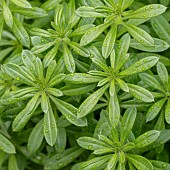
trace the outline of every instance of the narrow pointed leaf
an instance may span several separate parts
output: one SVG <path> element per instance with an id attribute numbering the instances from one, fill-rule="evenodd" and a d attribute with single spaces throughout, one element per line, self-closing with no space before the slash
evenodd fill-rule
<path id="1" fill-rule="evenodd" d="M 164 86 L 167 87 L 168 85 L 168 81 L 169 77 L 168 72 L 166 68 L 163 63 L 159 62 L 157 64 L 157 71 L 160 78 Z"/>
<path id="2" fill-rule="evenodd" d="M 38 92 L 34 97 L 33 96 L 31 100 L 30 98 L 30 101 L 29 101 L 24 109 L 25 110 L 23 110 L 18 114 L 14 120 L 12 125 L 13 131 L 20 131 L 27 123 L 29 121 L 35 110 L 38 106 L 39 104 L 38 100 L 40 95 Z"/>
<path id="3" fill-rule="evenodd" d="M 135 144 L 135 148 L 140 148 L 145 147 L 152 143 L 159 137 L 160 133 L 159 131 L 155 130 L 151 130 L 147 132 L 146 132 L 135 139 L 133 142 Z"/>
<path id="4" fill-rule="evenodd" d="M 128 84 L 129 89 L 129 93 L 131 94 L 138 99 L 139 99 L 145 102 L 150 102 L 154 101 L 154 98 L 152 94 L 147 90 L 142 87 L 138 86 L 139 85 Z"/>
<path id="5" fill-rule="evenodd" d="M 52 61 L 55 57 L 58 51 L 59 45 L 60 45 L 59 42 L 45 55 L 45 56 L 43 60 L 44 67 L 47 67 Z"/>
<path id="6" fill-rule="evenodd" d="M 138 9 L 132 13 L 129 13 L 131 14 L 125 16 L 125 18 L 131 19 L 134 18 L 142 19 L 154 17 L 163 13 L 166 11 L 167 7 L 164 6 L 160 4 L 150 4 L 152 5 L 148 5 Z"/>
<path id="7" fill-rule="evenodd" d="M 107 165 L 107 170 L 115 170 L 118 159 L 118 155 L 116 154 L 114 154 L 109 161 Z"/>
<path id="8" fill-rule="evenodd" d="M 8 170 L 19 170 L 17 162 L 17 160 L 14 154 L 11 154 L 9 158 L 8 165 Z"/>
<path id="9" fill-rule="evenodd" d="M 48 108 L 49 108 L 47 113 L 45 113 L 44 118 L 44 135 L 47 142 L 50 146 L 53 146 L 55 143 L 57 139 L 57 129 L 55 117 L 54 117 L 50 102 L 48 100 Z"/>
<path id="10" fill-rule="evenodd" d="M 39 148 L 42 142 L 44 137 L 43 128 L 44 121 L 42 118 L 41 122 L 40 120 L 33 129 L 28 139 L 28 142 L 27 147 L 30 154 L 32 154 L 36 152 Z"/>
<path id="11" fill-rule="evenodd" d="M 151 106 L 147 112 L 146 116 L 146 120 L 147 122 L 152 120 L 158 115 L 165 103 L 167 99 L 165 98 L 164 98 L 160 100 L 155 103 Z"/>
<path id="12" fill-rule="evenodd" d="M 11 28 L 13 27 L 13 17 L 11 12 L 5 1 L 6 0 L 2 0 L 2 10 L 5 21 L 5 22 L 7 25 L 8 26 Z"/>
<path id="13" fill-rule="evenodd" d="M 117 30 L 117 26 L 115 23 L 111 28 L 107 35 L 106 36 L 103 43 L 102 49 L 102 53 L 104 57 L 104 58 L 108 58 L 108 57 L 112 51 L 114 47 L 115 39 L 116 41 Z"/>
<path id="14" fill-rule="evenodd" d="M 79 84 L 85 84 L 96 83 L 103 79 L 103 78 L 98 76 L 94 76 L 84 73 L 76 73 L 72 74 L 68 74 L 64 80 L 66 83 Z"/>
<path id="15" fill-rule="evenodd" d="M 25 8 L 32 8 L 31 4 L 26 0 L 11 0 L 11 3 L 12 1 L 15 5 Z"/>
<path id="16" fill-rule="evenodd" d="M 126 62 L 129 57 L 129 55 L 127 55 L 127 54 L 129 47 L 130 43 L 130 39 L 131 39 L 129 34 L 124 34 L 126 35 L 123 35 L 121 39 L 120 39 L 117 47 L 115 52 L 117 57 L 116 58 L 115 66 L 118 71 Z"/>
<path id="17" fill-rule="evenodd" d="M 3 151 L 10 154 L 15 153 L 15 147 L 14 146 L 7 138 L 0 134 L 0 146 Z"/>
<path id="18" fill-rule="evenodd" d="M 30 46 L 30 38 L 27 32 L 23 26 L 17 18 L 13 17 L 14 21 L 13 25 L 12 30 L 14 34 L 18 39 L 21 43 L 22 45 L 29 48 Z"/>
<path id="19" fill-rule="evenodd" d="M 133 38 L 142 44 L 148 46 L 146 45 L 152 46 L 150 45 L 154 45 L 154 39 L 146 32 L 140 28 L 135 26 L 131 24 L 124 23 L 123 26 L 125 26 L 125 27 L 129 33 L 130 33 Z"/>
<path id="20" fill-rule="evenodd" d="M 165 91 L 160 84 L 157 79 L 152 76 L 152 75 L 145 73 L 140 73 L 139 75 L 142 81 L 148 85 L 149 86 L 160 91 L 164 92 Z"/>
<path id="21" fill-rule="evenodd" d="M 63 114 L 68 121 L 77 126 L 85 126 L 87 125 L 87 121 L 86 118 L 84 118 L 78 119 L 76 114 L 77 112 L 77 108 L 76 108 L 72 105 L 63 101 L 58 99 L 51 96 L 50 97 L 53 101 L 57 107 L 59 111 Z"/>
<path id="22" fill-rule="evenodd" d="M 78 138 L 77 142 L 82 148 L 90 150 L 94 150 L 101 149 L 109 147 L 107 144 L 96 139 L 91 137 L 81 137 L 79 138 Z"/>
<path id="23" fill-rule="evenodd" d="M 105 91 L 109 86 L 109 84 L 106 84 L 106 85 L 102 87 L 93 93 L 87 98 L 86 98 L 80 106 L 78 110 L 77 117 L 80 118 L 84 117 L 85 116 L 90 113 L 90 112 L 98 102 L 100 98 L 101 98 Z"/>
<path id="24" fill-rule="evenodd" d="M 170 25 L 167 20 L 166 20 L 164 16 L 160 15 L 161 16 L 154 17 L 151 19 L 151 23 L 154 30 L 158 36 L 160 38 L 167 42 L 169 45 L 170 43 L 170 35 L 169 33 Z"/>
<path id="25" fill-rule="evenodd" d="M 117 96 L 117 94 L 112 95 L 114 96 L 110 96 L 109 105 L 109 118 L 110 122 L 112 125 L 112 126 L 116 127 L 118 125 L 120 117 L 120 111 L 119 102 Z"/>
<path id="26" fill-rule="evenodd" d="M 150 161 L 144 157 L 139 155 L 136 155 L 128 154 L 126 155 L 129 161 L 138 169 L 140 168 L 141 169 L 149 170 L 153 170 L 153 167 Z"/>
<path id="27" fill-rule="evenodd" d="M 169 44 L 165 41 L 160 39 L 154 38 L 153 37 L 154 41 L 154 45 L 146 46 L 140 43 L 134 39 L 131 40 L 130 47 L 136 49 L 143 51 L 152 52 L 161 52 L 167 50 L 169 48 Z"/>
<path id="28" fill-rule="evenodd" d="M 128 68 L 123 71 L 119 73 L 119 75 L 124 76 L 130 75 L 138 73 L 143 72 L 151 68 L 152 67 L 158 62 L 159 58 L 154 56 L 152 56 L 144 58 L 133 64 Z"/>
<path id="29" fill-rule="evenodd" d="M 165 119 L 168 124 L 170 124 L 170 100 L 169 98 L 165 107 Z"/>
<path id="30" fill-rule="evenodd" d="M 75 62 L 72 54 L 70 50 L 69 50 L 67 45 L 65 44 L 63 44 L 63 49 L 64 53 L 63 53 L 65 65 L 67 70 L 72 73 L 75 71 Z"/>
<path id="31" fill-rule="evenodd" d="M 127 84 L 122 80 L 118 78 L 116 78 L 116 81 L 122 90 L 126 92 L 129 92 L 129 89 Z"/>
<path id="32" fill-rule="evenodd" d="M 65 42 L 79 55 L 80 55 L 84 57 L 90 57 L 90 53 L 89 52 L 85 47 L 81 47 L 78 43 L 70 41 Z"/>
<path id="33" fill-rule="evenodd" d="M 44 17 L 48 15 L 46 11 L 41 8 L 35 7 L 31 8 L 27 9 L 29 8 L 26 9 L 20 8 L 12 9 L 12 12 L 18 13 L 22 15 L 26 16 L 30 18 L 36 18 L 34 19 L 39 18 L 40 18 Z"/>
<path id="34" fill-rule="evenodd" d="M 102 17 L 106 17 L 107 15 L 103 13 L 100 13 L 96 12 L 94 7 L 83 6 L 79 7 L 76 11 L 76 14 L 80 16 L 81 17 L 90 17 L 90 18 L 94 17 L 95 19 L 95 17 L 99 18 Z"/>
<path id="35" fill-rule="evenodd" d="M 91 29 L 83 35 L 82 39 L 81 37 L 80 45 L 83 46 L 87 45 L 97 38 L 101 33 L 111 25 L 111 23 L 104 23 L 106 24 L 102 24 L 97 26 L 96 27 Z"/>
<path id="36" fill-rule="evenodd" d="M 132 129 L 136 118 L 137 111 L 135 107 L 131 107 L 127 109 L 123 116 L 121 124 L 120 135 L 120 140 L 123 145 L 124 143 L 128 137 L 131 132 Z"/>

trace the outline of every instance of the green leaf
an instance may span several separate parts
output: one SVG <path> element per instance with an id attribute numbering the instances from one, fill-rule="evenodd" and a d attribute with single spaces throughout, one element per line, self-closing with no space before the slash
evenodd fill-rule
<path id="1" fill-rule="evenodd" d="M 168 86 L 168 81 L 169 77 L 168 72 L 166 68 L 163 63 L 159 62 L 157 64 L 157 71 L 160 78 L 163 84 L 167 89 Z"/>
<path id="2" fill-rule="evenodd" d="M 35 62 L 36 72 L 35 71 L 36 77 L 39 79 L 37 80 L 41 80 L 41 82 L 44 81 L 44 70 L 43 65 L 40 58 L 37 57 Z"/>
<path id="3" fill-rule="evenodd" d="M 5 1 L 6 0 L 2 0 L 2 10 L 5 21 L 5 22 L 7 25 L 8 26 L 12 29 L 13 25 L 13 21 L 14 23 L 13 18 L 13 17 L 11 12 Z"/>
<path id="4" fill-rule="evenodd" d="M 136 49 L 143 51 L 152 52 L 161 52 L 167 50 L 169 48 L 169 44 L 162 40 L 161 39 L 153 38 L 154 40 L 154 45 L 148 46 L 146 46 L 140 43 L 134 39 L 131 40 L 130 47 Z"/>
<path id="5" fill-rule="evenodd" d="M 140 73 L 139 75 L 142 81 L 148 85 L 149 86 L 160 91 L 165 92 L 165 91 L 160 84 L 157 79 L 153 76 L 149 74 L 145 73 Z"/>
<path id="6" fill-rule="evenodd" d="M 12 12 L 21 14 L 22 15 L 26 16 L 30 18 L 36 18 L 34 19 L 39 18 L 40 18 L 44 17 L 48 15 L 46 11 L 41 8 L 35 7 L 31 8 L 26 8 L 28 9 L 19 8 L 15 8 L 11 10 Z"/>
<path id="7" fill-rule="evenodd" d="M 91 29 L 83 35 L 82 39 L 81 37 L 80 45 L 83 46 L 87 45 L 97 38 L 102 32 L 108 28 L 111 24 L 110 22 L 107 23 L 99 25 L 94 28 Z"/>
<path id="8" fill-rule="evenodd" d="M 81 26 L 74 30 L 69 36 L 72 36 L 70 37 L 81 35 L 85 33 L 90 29 L 94 27 L 96 25 L 91 24 L 88 24 Z"/>
<path id="9" fill-rule="evenodd" d="M 152 143 L 159 137 L 160 133 L 159 131 L 155 130 L 151 130 L 149 131 L 148 131 L 136 138 L 133 142 L 135 144 L 135 148 L 142 148 L 147 146 Z"/>
<path id="10" fill-rule="evenodd" d="M 41 107 L 43 112 L 46 113 L 47 113 L 49 108 L 48 107 L 48 102 L 47 95 L 45 91 L 44 90 L 41 94 Z"/>
<path id="11" fill-rule="evenodd" d="M 102 96 L 106 90 L 109 86 L 109 84 L 106 84 L 106 85 L 102 87 L 93 93 L 83 101 L 78 110 L 77 117 L 80 118 L 84 117 L 85 116 L 90 113 L 90 112 L 98 102 L 99 100 Z"/>
<path id="12" fill-rule="evenodd" d="M 30 99 L 25 108 L 26 109 L 24 109 L 18 114 L 14 120 L 12 125 L 13 131 L 20 131 L 27 123 L 30 119 L 34 112 L 38 106 L 39 104 L 38 100 L 40 96 L 40 93 L 37 93 L 35 96 Z"/>
<path id="13" fill-rule="evenodd" d="M 151 68 L 152 67 L 158 62 L 159 58 L 154 56 L 149 56 L 151 57 L 146 57 L 140 60 L 133 64 L 128 68 L 119 73 L 120 76 L 126 76 L 138 73 L 143 72 Z"/>
<path id="14" fill-rule="evenodd" d="M 150 161 L 154 167 L 155 170 L 166 170 L 170 169 L 170 164 L 168 164 L 168 163 L 157 160 L 150 160 Z"/>
<path id="15" fill-rule="evenodd" d="M 73 147 L 66 150 L 61 154 L 56 154 L 51 157 L 45 161 L 45 165 L 44 170 L 59 170 L 73 162 L 76 158 L 80 156 L 84 150 L 76 146 L 77 147 Z"/>
<path id="16" fill-rule="evenodd" d="M 71 169 L 74 170 L 78 170 L 76 169 L 86 170 L 90 170 L 94 168 L 95 167 L 96 169 L 100 168 L 100 170 L 105 168 L 107 166 L 106 163 L 110 160 L 112 155 L 111 154 L 109 155 L 102 156 L 94 158 L 93 158 L 85 162 L 81 162 L 80 164 L 77 164 L 77 166 L 75 165 L 76 166 Z"/>
<path id="17" fill-rule="evenodd" d="M 93 90 L 96 86 L 97 85 L 93 84 L 91 85 L 79 86 L 75 87 L 69 86 L 68 87 L 66 86 L 61 89 L 63 94 L 67 96 L 76 96 L 80 95 L 85 94 Z"/>
<path id="18" fill-rule="evenodd" d="M 121 9 L 124 10 L 130 6 L 134 1 L 135 0 L 121 0 Z"/>
<path id="19" fill-rule="evenodd" d="M 68 47 L 64 42 L 63 47 L 63 53 L 65 65 L 67 70 L 72 73 L 75 71 L 75 62 L 73 56 L 71 52 L 68 48 Z"/>
<path id="20" fill-rule="evenodd" d="M 129 92 L 129 89 L 127 84 L 122 80 L 118 78 L 116 78 L 116 81 L 121 89 L 126 92 Z"/>
<path id="21" fill-rule="evenodd" d="M 17 18 L 13 17 L 14 21 L 12 28 L 12 30 L 14 34 L 18 39 L 21 43 L 22 45 L 29 48 L 30 46 L 30 38 L 27 32 L 23 26 Z"/>
<path id="22" fill-rule="evenodd" d="M 24 8 L 32 8 L 31 4 L 26 0 L 11 0 L 11 2 L 12 2 L 16 5 Z M 26 9 L 26 10 L 27 10 L 28 9 Z"/>
<path id="23" fill-rule="evenodd" d="M 33 45 L 45 44 L 43 43 L 45 43 L 44 39 L 39 38 L 42 37 L 51 37 L 51 33 L 50 33 L 47 31 L 43 29 L 34 27 L 35 28 L 31 28 L 29 31 L 31 35 L 35 35 L 36 36 L 32 37 L 31 38 Z"/>
<path id="24" fill-rule="evenodd" d="M 170 100 L 169 98 L 165 107 L 165 119 L 168 124 L 170 124 Z"/>
<path id="25" fill-rule="evenodd" d="M 109 161 L 107 165 L 107 170 L 115 170 L 118 159 L 118 155 L 116 154 L 114 154 Z"/>
<path id="26" fill-rule="evenodd" d="M 36 58 L 31 52 L 27 50 L 23 50 L 21 56 L 22 54 L 22 60 L 25 66 L 30 70 L 35 71 L 35 62 Z"/>
<path id="27" fill-rule="evenodd" d="M 154 119 L 159 113 L 163 107 L 167 99 L 166 98 L 162 98 L 164 99 L 161 99 L 153 104 L 149 109 L 147 112 L 146 117 L 146 122 L 148 122 Z"/>
<path id="28" fill-rule="evenodd" d="M 126 143 L 123 147 L 123 151 L 126 152 L 131 150 L 135 148 L 135 144 L 131 142 Z"/>
<path id="29" fill-rule="evenodd" d="M 147 90 L 137 85 L 129 84 L 128 85 L 129 89 L 129 93 L 131 94 L 138 99 L 139 99 L 145 102 L 150 102 L 154 101 L 154 98 L 152 94 Z"/>
<path id="30" fill-rule="evenodd" d="M 31 50 L 32 53 L 35 54 L 39 54 L 47 50 L 48 49 L 56 43 L 56 41 L 54 41 L 41 45 L 34 46 Z"/>
<path id="31" fill-rule="evenodd" d="M 49 11 L 55 7 L 56 5 L 57 7 L 57 3 L 58 5 L 61 1 L 62 3 L 62 0 L 48 0 L 44 2 L 41 7 L 42 8 L 48 11 Z"/>
<path id="32" fill-rule="evenodd" d="M 112 25 L 110 30 L 106 36 L 103 43 L 102 49 L 102 53 L 104 57 L 104 58 L 108 58 L 108 57 L 112 51 L 114 47 L 115 39 L 116 41 L 117 29 L 117 25 L 115 24 L 113 25 Z"/>
<path id="33" fill-rule="evenodd" d="M 91 17 L 97 18 L 95 17 L 99 18 L 101 17 L 102 18 L 108 16 L 106 14 L 102 13 L 100 13 L 96 12 L 94 7 L 84 6 L 79 7 L 76 11 L 76 14 L 80 16 L 81 17 L 90 17 L 93 18 Z"/>
<path id="34" fill-rule="evenodd" d="M 64 80 L 66 83 L 77 84 L 85 84 L 96 83 L 103 79 L 103 78 L 98 76 L 94 76 L 84 73 L 76 73 L 72 74 L 68 74 Z"/>
<path id="35" fill-rule="evenodd" d="M 51 96 L 50 97 L 53 101 L 57 107 L 59 111 L 63 114 L 68 121 L 77 126 L 82 126 L 82 127 L 87 125 L 87 122 L 86 118 L 80 118 L 82 119 L 77 118 L 76 112 L 77 114 L 77 108 L 76 108 L 72 105 L 68 103 L 67 103 L 64 101 L 58 99 Z"/>
<path id="36" fill-rule="evenodd" d="M 12 77 L 18 81 L 20 81 L 24 83 L 32 86 L 36 86 L 34 82 L 35 81 L 34 77 L 31 77 L 33 76 L 29 74 L 28 70 L 24 70 L 22 69 L 23 67 L 22 68 L 14 64 L 6 64 L 4 67 L 5 70 L 7 74 L 8 74 Z"/>
<path id="37" fill-rule="evenodd" d="M 0 62 L 2 62 L 7 56 L 8 58 L 8 55 L 16 48 L 14 47 L 10 47 L 6 48 L 0 51 Z"/>
<path id="38" fill-rule="evenodd" d="M 112 95 L 114 96 L 110 96 L 109 105 L 109 119 L 111 124 L 115 127 L 118 125 L 120 117 L 120 111 L 119 102 L 117 96 L 117 94 Z"/>
<path id="39" fill-rule="evenodd" d="M 147 46 L 150 45 L 148 46 L 154 45 L 154 39 L 146 32 L 140 28 L 135 26 L 131 24 L 123 23 L 123 25 L 135 40 L 136 40 L 142 44 Z"/>
<path id="40" fill-rule="evenodd" d="M 118 45 L 115 52 L 116 52 L 116 57 L 117 55 L 115 63 L 116 70 L 119 70 L 126 62 L 129 57 L 129 55 L 127 55 L 128 49 L 129 49 L 130 41 L 130 36 L 127 32 L 127 34 L 123 35 L 119 41 Z"/>
<path id="41" fill-rule="evenodd" d="M 96 150 L 100 149 L 111 148 L 111 146 L 107 145 L 107 144 L 101 141 L 100 141 L 97 139 L 90 137 L 84 137 L 86 136 L 78 138 L 77 143 L 83 148 L 89 150 Z"/>
<path id="42" fill-rule="evenodd" d="M 122 119 L 120 133 L 120 141 L 123 145 L 131 132 L 136 118 L 137 111 L 135 107 L 131 107 L 127 109 L 124 114 Z"/>
<path id="43" fill-rule="evenodd" d="M 54 88 L 46 88 L 46 92 L 49 93 L 49 94 L 54 96 L 57 97 L 63 96 L 63 94 L 61 90 Z"/>
<path id="44" fill-rule="evenodd" d="M 7 138 L 0 134 L 0 149 L 4 151 L 5 152 L 10 154 L 15 153 L 15 147 L 14 146 Z"/>
<path id="45" fill-rule="evenodd" d="M 57 74 L 49 80 L 48 85 L 47 83 L 48 87 L 53 87 L 55 85 L 60 83 L 65 79 L 66 75 L 61 73 L 62 74 Z"/>
<path id="46" fill-rule="evenodd" d="M 127 154 L 126 156 L 131 163 L 138 169 L 140 168 L 141 169 L 149 170 L 153 170 L 153 167 L 150 161 L 145 158 L 145 157 L 138 155 Z"/>
<path id="47" fill-rule="evenodd" d="M 85 57 L 90 57 L 89 51 L 85 48 L 80 46 L 78 43 L 70 41 L 66 41 L 67 44 L 79 55 Z"/>
<path id="48" fill-rule="evenodd" d="M 137 19 L 148 18 L 154 17 L 163 13 L 166 11 L 167 7 L 164 6 L 160 4 L 150 4 L 152 5 L 148 5 L 138 9 L 132 13 L 130 13 L 126 15 L 125 16 L 126 19 L 139 18 Z"/>
<path id="49" fill-rule="evenodd" d="M 0 15 L 0 39 L 1 41 L 2 31 L 3 33 L 4 22 L 4 18 L 2 14 L 0 12 L 1 17 Z"/>
<path id="50" fill-rule="evenodd" d="M 58 128 L 57 135 L 58 136 L 57 139 L 55 146 L 55 149 L 56 151 L 61 153 L 65 150 L 66 146 L 67 139 L 66 132 L 65 128 Z"/>
<path id="51" fill-rule="evenodd" d="M 58 49 L 60 45 L 59 41 L 57 44 L 56 42 L 56 44 L 45 56 L 43 60 L 44 67 L 50 66 L 49 65 L 55 57 L 58 51 Z"/>
<path id="52" fill-rule="evenodd" d="M 57 129 L 55 117 L 54 117 L 50 102 L 49 103 L 49 98 L 48 101 L 48 111 L 49 112 L 45 113 L 44 118 L 44 135 L 47 142 L 50 146 L 53 146 L 55 143 L 57 139 Z"/>
<path id="53" fill-rule="evenodd" d="M 113 96 L 115 93 L 115 80 L 113 78 L 110 82 L 109 92 L 110 96 Z M 105 78 L 105 79 L 109 78 L 108 82 L 110 79 L 110 77 L 109 77 Z"/>
<path id="54" fill-rule="evenodd" d="M 15 155 L 11 154 L 13 155 L 10 155 L 8 163 L 8 170 L 19 170 L 17 162 Z"/>
<path id="55" fill-rule="evenodd" d="M 43 130 L 43 125 L 44 121 L 42 118 L 36 125 L 33 129 L 28 139 L 28 142 L 27 147 L 30 154 L 32 154 L 36 152 L 37 152 L 37 151 L 39 148 L 42 142 L 44 137 Z"/>

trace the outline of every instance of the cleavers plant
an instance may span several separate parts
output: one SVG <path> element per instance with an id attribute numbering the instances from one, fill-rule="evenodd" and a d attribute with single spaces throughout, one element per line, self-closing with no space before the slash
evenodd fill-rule
<path id="1" fill-rule="evenodd" d="M 0 0 L 0 7 L 0 169 L 5 170 L 112 170 L 170 170 L 170 79 L 169 75 L 170 69 L 169 49 L 170 41 L 170 13 L 169 8 L 170 0 L 46 0 Z"/>

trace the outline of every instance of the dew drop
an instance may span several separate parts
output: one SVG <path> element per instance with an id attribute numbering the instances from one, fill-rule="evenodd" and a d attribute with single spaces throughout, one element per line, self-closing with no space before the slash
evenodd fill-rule
<path id="1" fill-rule="evenodd" d="M 144 136 L 147 136 L 148 134 L 149 133 L 145 133 Z"/>
<path id="2" fill-rule="evenodd" d="M 163 164 L 162 167 L 165 168 L 167 167 L 167 164 Z"/>
<path id="3" fill-rule="evenodd" d="M 61 161 L 58 165 L 60 167 L 64 165 Z"/>
<path id="4" fill-rule="evenodd" d="M 92 149 L 93 148 L 90 144 L 88 147 L 88 149 Z"/>
<path id="5" fill-rule="evenodd" d="M 45 133 L 48 133 L 48 130 L 46 128 Z"/>
<path id="6" fill-rule="evenodd" d="M 151 142 L 150 138 L 149 140 L 148 138 L 147 142 Z"/>
<path id="7" fill-rule="evenodd" d="M 20 79 L 20 77 L 17 77 L 16 80 L 19 81 Z"/>
<path id="8" fill-rule="evenodd" d="M 23 59 L 26 59 L 26 56 L 23 56 Z"/>
<path id="9" fill-rule="evenodd" d="M 106 44 L 103 44 L 103 47 L 106 47 Z"/>

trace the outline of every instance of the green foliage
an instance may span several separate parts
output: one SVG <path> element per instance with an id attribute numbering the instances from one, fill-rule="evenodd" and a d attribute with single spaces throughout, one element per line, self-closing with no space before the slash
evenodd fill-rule
<path id="1" fill-rule="evenodd" d="M 0 7 L 0 169 L 5 170 L 104 170 L 170 170 L 170 156 L 169 152 L 170 130 L 170 61 L 169 57 L 170 35 L 170 21 L 169 0 L 50 0 L 45 1 L 40 0 L 0 0 Z"/>

